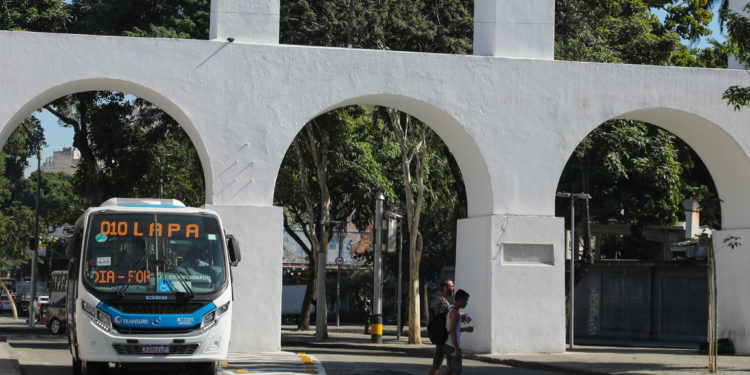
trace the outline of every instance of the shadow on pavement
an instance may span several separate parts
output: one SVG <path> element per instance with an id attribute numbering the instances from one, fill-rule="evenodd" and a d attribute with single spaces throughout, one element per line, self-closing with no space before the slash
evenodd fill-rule
<path id="1" fill-rule="evenodd" d="M 17 342 L 9 341 L 8 343 L 11 347 L 15 348 L 30 349 L 54 349 L 52 350 L 61 349 L 68 349 L 68 345 L 67 342 L 51 343 L 27 342 Z"/>

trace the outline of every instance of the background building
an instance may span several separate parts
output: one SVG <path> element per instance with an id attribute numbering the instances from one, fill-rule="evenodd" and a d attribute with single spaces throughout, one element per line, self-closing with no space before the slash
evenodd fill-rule
<path id="1" fill-rule="evenodd" d="M 66 147 L 59 151 L 53 151 L 53 156 L 46 158 L 41 168 L 45 172 L 64 172 L 71 175 L 75 173 L 80 157 L 80 153 L 75 147 Z"/>

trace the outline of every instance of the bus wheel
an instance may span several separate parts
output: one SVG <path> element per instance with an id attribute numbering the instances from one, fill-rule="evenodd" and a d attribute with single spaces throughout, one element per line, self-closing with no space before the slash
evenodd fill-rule
<path id="1" fill-rule="evenodd" d="M 81 375 L 81 369 L 82 371 L 81 364 L 82 366 L 81 361 L 74 358 L 73 357 L 72 364 L 73 375 Z"/>
<path id="2" fill-rule="evenodd" d="M 217 362 L 208 362 L 196 363 L 193 368 L 193 375 L 216 375 L 217 369 Z"/>
<path id="3" fill-rule="evenodd" d="M 109 367 L 107 362 L 99 362 L 81 361 L 81 375 L 103 375 L 107 372 Z"/>
<path id="4" fill-rule="evenodd" d="M 49 323 L 49 327 L 52 334 L 57 335 L 61 333 L 62 331 L 62 325 L 60 321 L 56 318 L 53 318 L 51 322 Z"/>

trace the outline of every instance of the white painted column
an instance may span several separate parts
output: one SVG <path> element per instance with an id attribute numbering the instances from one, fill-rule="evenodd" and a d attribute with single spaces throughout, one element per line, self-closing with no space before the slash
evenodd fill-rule
<path id="1" fill-rule="evenodd" d="M 470 295 L 467 311 L 473 318 L 474 332 L 462 334 L 462 345 L 469 351 L 494 354 L 563 352 L 565 348 L 564 263 L 564 222 L 563 218 L 530 216 L 493 215 L 460 220 L 458 224 L 456 271 L 456 288 L 466 290 Z"/>
<path id="2" fill-rule="evenodd" d="M 227 233 L 235 236 L 239 241 L 242 258 L 238 266 L 232 268 L 233 294 L 232 328 L 229 352 L 280 352 L 281 330 L 282 257 L 283 242 L 282 209 L 278 207 L 217 205 L 206 205 L 207 208 L 218 212 Z"/>
<path id="3" fill-rule="evenodd" d="M 280 14 L 280 0 L 211 0 L 210 23 L 210 40 L 226 40 L 232 37 L 236 42 L 278 44 L 279 40 Z"/>
<path id="4" fill-rule="evenodd" d="M 744 10 L 745 5 L 749 2 L 746 0 L 729 0 L 728 7 L 731 11 L 741 14 L 745 14 L 746 16 L 750 16 L 750 14 L 747 14 Z M 728 58 L 728 69 L 746 69 L 733 55 Z M 718 14 L 714 16 L 718 18 Z"/>
<path id="5" fill-rule="evenodd" d="M 750 286 L 750 277 L 747 276 L 750 269 L 750 229 L 713 231 L 713 241 L 716 257 L 718 328 L 718 338 L 729 338 L 733 341 L 737 354 L 750 355 L 750 301 L 747 291 Z M 733 250 L 722 241 L 729 236 L 739 237 L 741 246 Z"/>
<path id="6" fill-rule="evenodd" d="M 474 21 L 474 55 L 554 60 L 555 0 L 475 0 Z"/>

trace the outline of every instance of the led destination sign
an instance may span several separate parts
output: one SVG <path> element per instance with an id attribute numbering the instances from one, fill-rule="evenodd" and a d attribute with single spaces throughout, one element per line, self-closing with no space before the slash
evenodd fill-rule
<path id="1" fill-rule="evenodd" d="M 200 226 L 197 224 L 173 223 L 175 222 L 167 223 L 141 222 L 133 220 L 120 220 L 116 221 L 102 221 L 100 224 L 100 233 L 109 236 L 125 236 L 142 237 L 146 236 L 153 237 L 153 236 L 175 238 L 199 238 L 200 234 Z"/>
<path id="2" fill-rule="evenodd" d="M 93 282 L 95 285 L 106 286 L 130 284 L 150 284 L 151 280 L 151 270 L 95 270 L 93 273 Z"/>

